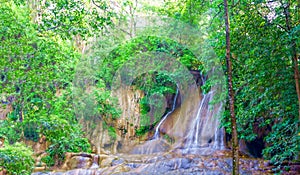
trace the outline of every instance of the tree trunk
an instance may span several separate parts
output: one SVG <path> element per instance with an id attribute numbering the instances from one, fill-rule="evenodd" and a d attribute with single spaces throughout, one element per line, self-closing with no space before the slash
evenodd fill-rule
<path id="1" fill-rule="evenodd" d="M 229 99 L 230 113 L 231 119 L 232 139 L 232 162 L 233 166 L 232 173 L 234 175 L 238 175 L 239 173 L 239 159 L 238 150 L 239 152 L 238 145 L 238 141 L 237 130 L 236 119 L 234 109 L 234 96 L 232 80 L 232 64 L 230 56 L 230 29 L 228 11 L 228 4 L 227 0 L 224 0 L 225 21 L 226 33 L 226 58 L 228 78 L 228 83 Z"/>
<path id="2" fill-rule="evenodd" d="M 298 58 L 296 50 L 296 42 L 294 41 L 292 41 L 292 59 L 294 67 L 294 76 L 296 89 L 298 100 L 298 119 L 300 122 L 300 95 L 299 78 L 299 73 L 298 62 Z"/>

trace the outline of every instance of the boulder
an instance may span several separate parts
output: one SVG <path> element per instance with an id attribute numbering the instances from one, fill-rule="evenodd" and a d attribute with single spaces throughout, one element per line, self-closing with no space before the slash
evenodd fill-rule
<path id="1" fill-rule="evenodd" d="M 100 166 L 102 168 L 107 167 L 111 167 L 112 166 L 112 162 L 116 159 L 118 158 L 114 156 L 108 156 L 102 160 Z"/>
<path id="2" fill-rule="evenodd" d="M 100 167 L 99 166 L 99 155 L 94 154 L 82 153 L 66 153 L 65 157 L 65 161 L 61 168 L 63 170 L 79 169 L 81 168 L 83 169 L 94 168 L 92 169 Z"/>

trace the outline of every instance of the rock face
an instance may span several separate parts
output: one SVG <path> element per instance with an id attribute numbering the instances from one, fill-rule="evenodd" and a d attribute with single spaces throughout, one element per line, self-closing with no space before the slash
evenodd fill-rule
<path id="1" fill-rule="evenodd" d="M 161 126 L 160 128 L 160 132 L 166 134 L 170 137 L 175 139 L 175 142 L 181 143 L 184 138 L 187 131 L 188 125 L 188 123 L 192 121 L 194 116 L 196 115 L 199 103 L 201 99 L 200 97 L 199 90 L 195 88 L 189 88 L 190 92 L 188 93 L 192 94 L 184 100 L 181 100 L 182 102 L 180 106 L 169 116 Z"/>
<path id="2" fill-rule="evenodd" d="M 134 145 L 138 142 L 136 135 L 136 129 L 140 128 L 141 112 L 140 103 L 139 105 L 140 100 L 144 97 L 144 93 L 140 90 L 133 89 L 135 88 L 133 87 L 124 87 L 122 88 L 117 89 L 119 90 L 114 91 L 114 96 L 119 98 L 118 99 L 119 103 L 122 113 L 116 124 L 117 132 L 117 139 L 121 146 L 122 146 L 121 150 L 125 150 L 133 146 Z"/>
<path id="3" fill-rule="evenodd" d="M 139 101 L 144 95 L 142 91 L 138 90 L 134 90 L 133 87 L 125 87 L 113 92 L 113 96 L 118 98 L 120 108 L 122 113 L 119 119 L 113 120 L 106 120 L 104 125 L 104 121 L 99 118 L 93 118 L 93 120 L 81 120 L 80 122 L 87 134 L 88 138 L 92 144 L 92 145 L 96 147 L 95 153 L 100 154 L 105 154 L 116 153 L 118 149 L 127 149 L 138 142 L 135 131 L 140 127 L 140 106 Z M 108 126 L 112 126 L 115 131 L 109 130 Z"/>
<path id="4" fill-rule="evenodd" d="M 112 149 L 112 144 L 113 146 L 114 142 L 110 137 L 108 133 L 108 131 L 105 127 L 102 120 L 101 120 L 97 118 L 92 121 L 86 120 L 81 120 L 80 122 L 82 125 L 87 135 L 87 137 L 90 141 L 92 145 L 92 147 L 94 147 L 96 148 L 92 151 L 98 154 L 110 154 Z"/>
<path id="5" fill-rule="evenodd" d="M 24 140 L 25 144 L 28 146 L 32 147 L 33 150 L 36 155 L 39 155 L 45 152 L 48 147 L 49 147 L 50 144 L 47 140 L 46 142 L 46 138 L 45 136 L 41 136 L 38 141 L 39 142 L 37 142 L 30 140 Z"/>
<path id="6" fill-rule="evenodd" d="M 137 144 L 144 141 L 150 137 L 152 133 L 150 132 L 143 136 L 137 136 L 136 131 L 141 128 L 141 123 L 144 122 L 141 118 L 140 100 L 144 97 L 144 92 L 134 88 L 136 87 L 123 85 L 119 87 L 121 88 L 113 89 L 112 96 L 118 99 L 120 109 L 122 112 L 121 117 L 115 120 L 105 119 L 105 122 L 99 118 L 93 118 L 93 120 L 81 120 L 81 122 L 89 140 L 96 149 L 95 149 L 94 153 L 101 154 L 107 154 L 119 152 L 128 152 Z M 200 99 L 199 89 L 194 86 L 189 89 L 189 93 L 185 92 L 184 93 L 190 94 L 184 98 L 177 98 L 177 106 L 181 106 L 172 114 L 171 114 L 163 124 L 161 128 L 161 132 L 169 136 L 176 141 L 180 142 L 186 132 L 187 125 L 191 118 L 196 112 Z M 151 127 L 156 127 L 151 125 L 155 121 L 160 119 L 154 118 L 158 112 L 163 114 L 166 111 L 159 111 L 160 109 L 153 109 L 151 108 L 149 112 L 149 123 Z M 165 97 L 167 100 L 163 109 L 172 107 L 174 97 L 171 95 Z M 200 74 L 198 71 L 191 72 L 198 85 L 202 85 Z"/>
<path id="7" fill-rule="evenodd" d="M 151 136 L 151 134 L 143 138 L 136 136 L 136 130 L 140 128 L 141 120 L 141 110 L 139 102 L 144 97 L 144 93 L 140 90 L 136 90 L 133 86 L 128 86 L 117 89 L 113 92 L 113 96 L 118 98 L 119 106 L 122 112 L 121 116 L 117 120 L 105 121 L 109 126 L 113 126 L 115 130 L 115 138 L 111 137 L 111 134 L 107 127 L 102 124 L 105 122 L 98 118 L 91 120 L 81 120 L 81 123 L 87 134 L 87 137 L 96 148 L 95 154 L 107 154 L 119 152 L 130 152 L 133 147 Z M 198 87 L 193 86 L 189 88 L 189 92 L 186 92 L 184 100 L 179 96 L 177 103 L 177 108 L 165 121 L 160 128 L 160 132 L 167 135 L 179 144 L 183 140 L 186 133 L 188 123 L 192 121 L 194 116 L 197 112 L 198 106 L 201 99 Z M 168 102 L 174 98 L 173 97 L 169 97 L 166 105 L 172 105 L 172 102 Z M 154 113 L 154 111 L 150 111 L 149 114 Z"/>
<path id="8" fill-rule="evenodd" d="M 35 165 L 34 172 L 42 171 L 46 169 L 46 164 L 42 162 L 42 158 L 48 155 L 48 153 L 46 151 L 49 146 L 50 145 L 48 141 L 46 141 L 46 137 L 45 136 L 41 136 L 37 142 L 30 140 L 24 140 L 25 144 L 33 149 L 34 153 Z"/>

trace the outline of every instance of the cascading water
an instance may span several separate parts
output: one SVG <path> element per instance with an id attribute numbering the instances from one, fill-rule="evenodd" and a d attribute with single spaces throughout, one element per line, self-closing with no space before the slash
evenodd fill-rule
<path id="1" fill-rule="evenodd" d="M 187 152 L 193 152 L 195 149 L 206 148 L 210 150 L 217 150 L 224 149 L 224 145 L 223 136 L 224 135 L 223 130 L 219 128 L 219 123 L 218 116 L 222 108 L 222 104 L 218 104 L 210 105 L 213 99 L 215 92 L 216 91 L 212 90 L 203 96 L 200 102 L 198 110 L 195 119 L 192 121 L 187 129 L 187 134 L 185 139 L 185 143 L 184 147 Z"/>
<path id="2" fill-rule="evenodd" d="M 155 130 L 155 135 L 154 133 L 153 139 L 158 139 L 160 136 L 159 129 L 160 127 L 169 115 L 173 112 L 174 112 L 174 111 L 176 107 L 176 103 L 178 96 L 179 90 L 177 87 L 175 98 L 174 96 L 174 100 L 171 111 L 168 112 L 162 119 L 157 126 Z"/>
<path id="3" fill-rule="evenodd" d="M 160 137 L 160 128 L 161 126 L 170 114 L 173 113 L 176 107 L 176 104 L 179 93 L 179 91 L 178 86 L 176 92 L 174 99 L 171 111 L 170 111 L 165 115 L 164 115 L 162 119 L 157 126 L 155 130 L 154 136 L 149 140 L 142 144 L 137 146 L 131 150 L 131 153 L 134 154 L 151 154 L 160 152 L 164 152 L 170 149 L 170 145 L 164 140 L 163 139 L 159 139 Z"/>

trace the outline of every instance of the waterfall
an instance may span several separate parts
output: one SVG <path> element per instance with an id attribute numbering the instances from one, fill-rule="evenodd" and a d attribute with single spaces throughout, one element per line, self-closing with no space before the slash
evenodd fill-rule
<path id="1" fill-rule="evenodd" d="M 194 149 L 207 148 L 212 149 L 210 150 L 224 149 L 223 133 L 223 129 L 219 128 L 219 122 L 218 118 L 222 108 L 222 104 L 221 103 L 210 105 L 213 99 L 215 92 L 216 91 L 212 90 L 206 94 L 204 94 L 199 104 L 198 110 L 196 115 L 190 123 L 187 129 L 187 133 L 186 135 L 184 148 L 189 152 Z"/>
<path id="2" fill-rule="evenodd" d="M 168 112 L 162 119 L 157 126 L 155 130 L 155 135 L 154 133 L 153 139 L 158 139 L 160 136 L 159 129 L 162 124 L 171 113 L 175 110 L 176 106 L 176 102 L 178 97 L 179 89 L 177 88 L 175 97 L 174 98 L 172 107 L 171 111 Z"/>

